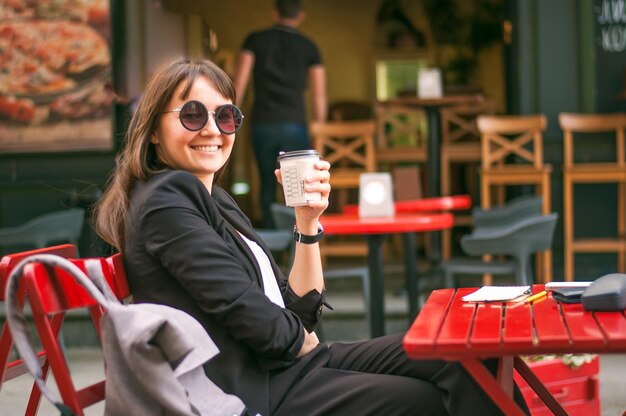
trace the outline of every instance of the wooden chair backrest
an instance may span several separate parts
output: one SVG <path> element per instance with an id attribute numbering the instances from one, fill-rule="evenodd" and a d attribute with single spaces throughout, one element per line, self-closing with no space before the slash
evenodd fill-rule
<path id="1" fill-rule="evenodd" d="M 466 104 L 455 106 L 445 107 L 440 110 L 441 118 L 441 133 L 442 143 L 448 144 L 453 143 L 472 141 L 480 143 L 480 133 L 477 128 L 476 119 L 479 115 L 493 115 L 496 111 L 496 106 L 494 101 L 486 100 L 470 104 Z"/>
<path id="2" fill-rule="evenodd" d="M 543 168 L 543 140 L 542 133 L 547 126 L 547 119 L 542 113 L 537 115 L 505 116 L 482 115 L 477 117 L 477 126 L 481 136 L 481 146 L 482 168 L 486 170 L 506 165 L 508 156 L 515 156 L 539 169 Z"/>
<path id="3" fill-rule="evenodd" d="M 395 147 L 408 146 L 425 149 L 427 144 L 425 132 L 426 126 L 426 120 L 424 112 L 418 109 L 399 105 L 379 104 L 376 107 L 376 123 L 377 127 L 376 140 L 377 149 L 386 149 Z"/>
<path id="4" fill-rule="evenodd" d="M 564 143 L 564 167 L 571 167 L 575 164 L 574 149 L 574 137 L 576 133 L 607 133 L 612 132 L 615 134 L 616 146 L 616 156 L 614 162 L 618 167 L 625 167 L 625 145 L 626 113 L 596 114 L 560 113 L 558 117 L 560 127 L 563 131 Z M 591 139 L 592 136 L 585 136 Z"/>
<path id="5" fill-rule="evenodd" d="M 354 188 L 358 187 L 360 174 L 364 172 L 374 172 L 376 168 L 374 145 L 375 124 L 373 120 L 358 121 L 314 122 L 310 124 L 310 131 L 314 147 L 321 155 L 323 159 L 331 163 L 333 174 L 332 180 L 333 186 Z"/>

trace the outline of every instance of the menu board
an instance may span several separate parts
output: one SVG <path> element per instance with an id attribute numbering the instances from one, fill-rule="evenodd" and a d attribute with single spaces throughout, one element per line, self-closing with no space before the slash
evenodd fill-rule
<path id="1" fill-rule="evenodd" d="M 597 93 L 596 100 L 596 111 L 601 112 L 626 111 L 626 0 L 594 0 L 593 6 L 594 22 L 596 89 Z"/>
<path id="2" fill-rule="evenodd" d="M 0 2 L 0 152 L 66 151 L 71 150 L 107 150 L 112 148 L 112 103 L 114 95 L 111 86 L 110 9 L 109 0 L 58 0 L 52 1 L 12 0 Z"/>

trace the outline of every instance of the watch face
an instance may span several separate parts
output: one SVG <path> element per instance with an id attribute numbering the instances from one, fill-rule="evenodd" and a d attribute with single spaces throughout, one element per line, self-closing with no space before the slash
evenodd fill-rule
<path id="1" fill-rule="evenodd" d="M 372 181 L 368 182 L 363 192 L 363 197 L 366 202 L 371 205 L 378 205 L 382 203 L 385 199 L 385 188 L 382 182 L 378 181 Z"/>

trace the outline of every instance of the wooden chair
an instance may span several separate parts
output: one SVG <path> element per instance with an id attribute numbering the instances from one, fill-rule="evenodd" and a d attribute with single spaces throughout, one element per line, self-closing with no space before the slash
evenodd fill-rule
<path id="1" fill-rule="evenodd" d="M 378 103 L 375 108 L 376 116 L 376 159 L 379 164 L 387 164 L 392 167 L 399 163 L 405 162 L 426 163 L 427 159 L 427 149 L 426 144 L 427 140 L 424 134 L 426 120 L 423 111 L 400 105 Z"/>
<path id="2" fill-rule="evenodd" d="M 495 114 L 496 108 L 494 101 L 486 100 L 468 104 L 448 107 L 444 107 L 440 110 L 441 118 L 441 134 L 440 157 L 441 174 L 440 189 L 442 197 L 462 193 L 467 193 L 475 197 L 477 193 L 474 178 L 477 178 L 477 167 L 481 160 L 481 148 L 480 135 L 476 123 L 476 118 L 480 115 Z M 453 181 L 451 174 L 453 164 L 465 167 L 467 188 L 463 189 L 453 189 L 452 185 Z M 452 230 L 443 230 L 442 235 L 442 250 L 441 255 L 444 260 L 450 258 L 452 250 Z M 472 218 L 471 213 L 455 213 L 455 225 L 467 226 L 472 224 Z"/>
<path id="3" fill-rule="evenodd" d="M 336 121 L 364 120 L 368 120 L 372 118 L 372 106 L 367 102 L 347 100 L 345 101 L 339 101 L 332 103 L 329 107 L 328 116 L 329 114 L 329 120 Z"/>
<path id="4" fill-rule="evenodd" d="M 612 252 L 618 254 L 618 270 L 623 273 L 626 269 L 626 230 L 625 217 L 626 176 L 625 145 L 626 113 L 600 114 L 585 114 L 559 113 L 559 124 L 563 131 L 564 147 L 563 185 L 564 189 L 564 273 L 565 280 L 570 281 L 574 279 L 574 257 L 576 253 Z M 574 234 L 574 186 L 578 183 L 616 183 L 618 188 L 617 227 L 617 236 L 613 238 L 576 238 Z M 610 135 L 615 141 L 616 150 L 614 160 L 607 162 L 581 162 L 576 160 L 575 144 L 575 135 L 579 145 L 582 140 L 592 140 L 597 139 L 599 135 Z"/>
<path id="5" fill-rule="evenodd" d="M 542 213 L 548 215 L 551 211 L 551 202 L 550 177 L 552 169 L 551 165 L 543 163 L 543 142 L 542 133 L 548 125 L 545 115 L 498 116 L 488 115 L 482 115 L 477 117 L 477 126 L 481 136 L 481 205 L 484 210 L 492 206 L 492 187 L 497 186 L 499 190 L 498 197 L 500 204 L 504 203 L 504 190 L 506 186 L 519 185 L 535 185 L 536 195 L 541 195 L 543 199 Z M 538 263 L 543 270 L 537 275 L 545 282 L 552 280 L 552 255 L 551 250 L 546 250 L 540 257 Z M 491 284 L 490 276 L 485 276 L 485 284 Z"/>
<path id="6" fill-rule="evenodd" d="M 321 155 L 323 159 L 331 163 L 331 183 L 336 204 L 330 210 L 341 211 L 344 205 L 350 202 L 354 202 L 358 193 L 360 173 L 376 171 L 376 163 L 374 151 L 374 143 L 375 123 L 371 120 L 364 121 L 316 122 L 311 123 L 310 131 L 314 147 Z M 362 241 L 342 242 L 335 238 L 328 238 L 323 240 L 321 247 L 322 255 L 325 261 L 328 257 L 338 257 L 367 256 L 367 245 Z"/>
<path id="7" fill-rule="evenodd" d="M 33 314 L 34 323 L 41 340 L 43 349 L 39 354 L 44 381 L 50 368 L 53 374 L 64 404 L 70 407 L 75 415 L 83 415 L 83 409 L 104 399 L 104 379 L 82 389 L 76 389 L 69 374 L 69 369 L 58 337 L 65 314 L 72 309 L 88 308 L 96 333 L 100 335 L 99 321 L 102 315 L 101 307 L 71 278 L 63 275 L 64 272 L 45 268 L 41 265 L 32 264 L 26 267 L 23 282 L 18 293 L 18 302 L 23 306 L 25 298 L 28 298 Z M 114 295 L 121 300 L 127 299 L 130 294 L 126 279 L 121 256 L 117 254 L 108 258 L 86 259 L 69 259 L 85 272 L 87 259 L 99 265 Z M 24 252 L 6 256 L 2 259 L 0 271 L 4 284 L 11 270 L 22 260 L 34 254 L 54 254 L 68 257 L 76 252 L 72 245 L 64 245 L 41 250 Z M 6 323 L 0 344 L 2 352 L 2 370 L 6 376 L 10 374 L 11 378 L 26 372 L 23 362 L 19 360 L 6 365 L 7 359 L 13 340 Z M 34 384 L 25 415 L 36 415 L 40 400 L 41 393 Z M 59 279 L 53 281 L 61 282 L 60 286 L 52 285 L 48 279 L 41 277 L 50 273 L 60 273 Z"/>

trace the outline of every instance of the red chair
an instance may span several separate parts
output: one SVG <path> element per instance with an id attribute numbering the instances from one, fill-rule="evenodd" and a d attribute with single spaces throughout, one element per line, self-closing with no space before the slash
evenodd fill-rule
<path id="1" fill-rule="evenodd" d="M 39 254 L 53 254 L 68 258 L 76 257 L 77 251 L 76 246 L 72 244 L 66 244 L 21 252 L 4 256 L 0 262 L 0 301 L 5 301 L 6 279 L 16 265 L 22 260 L 30 255 Z M 9 362 L 9 358 L 13 345 L 13 339 L 7 323 L 4 324 L 0 338 L 0 391 L 4 382 L 15 378 L 28 372 L 21 359 Z M 35 414 L 40 398 L 40 391 L 33 387 L 27 409 L 27 414 Z M 44 377 L 47 374 L 48 368 L 45 351 L 39 351 L 38 356 Z M 57 334 L 61 324 L 60 317 L 56 317 L 51 321 L 51 325 L 56 328 Z M 21 294 L 19 302 L 23 304 L 23 294 Z"/>
<path id="2" fill-rule="evenodd" d="M 37 264 L 29 264 L 25 268 L 17 299 L 23 305 L 25 295 L 30 303 L 34 322 L 44 350 L 38 354 L 43 362 L 42 369 L 44 380 L 49 366 L 53 374 L 63 401 L 77 415 L 83 415 L 83 409 L 104 399 L 104 380 L 78 390 L 74 386 L 58 337 L 65 314 L 68 310 L 87 308 L 91 315 L 96 332 L 100 336 L 99 320 L 102 315 L 102 309 L 73 278 L 63 271 Z M 87 260 L 95 260 L 116 297 L 122 301 L 130 295 L 120 254 L 106 258 L 86 259 L 70 259 L 73 263 L 85 272 Z M 65 257 L 70 257 L 71 252 L 51 248 L 46 251 L 27 252 L 5 257 L 2 261 L 3 268 L 1 272 L 3 286 L 6 285 L 6 278 L 12 269 L 23 259 L 30 255 L 42 253 L 63 255 Z M 34 385 L 26 412 L 27 415 L 36 415 L 41 393 Z M 22 375 L 27 370 L 21 362 L 13 362 L 9 366 L 19 366 Z M 10 350 L 12 343 L 12 338 L 5 324 L 8 348 Z M 3 350 L 5 341 L 3 332 Z M 5 263 L 11 266 L 4 267 Z M 7 365 L 3 365 L 3 371 Z"/>

